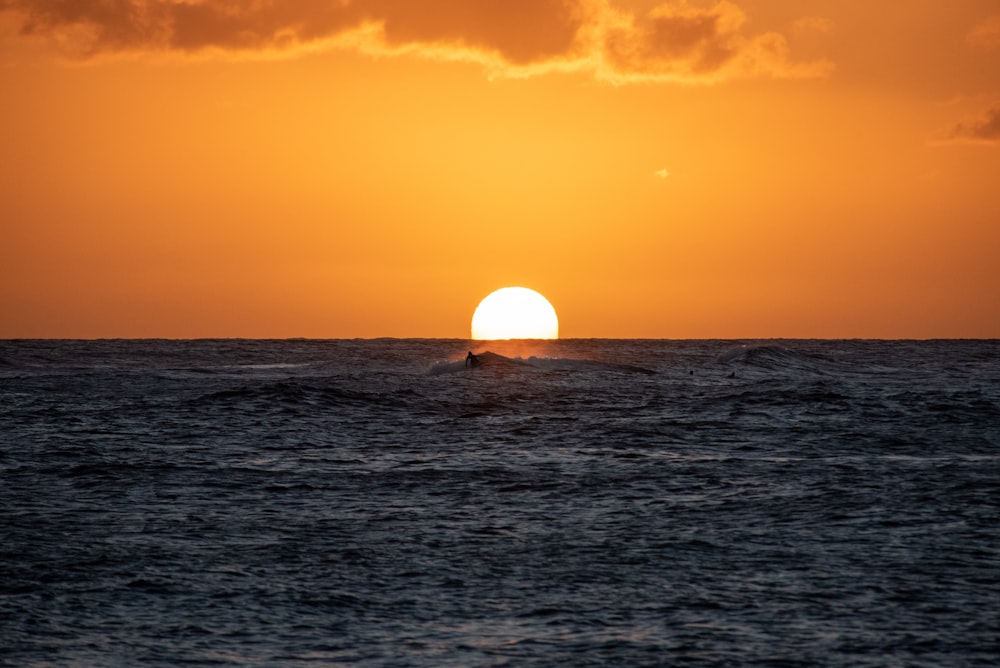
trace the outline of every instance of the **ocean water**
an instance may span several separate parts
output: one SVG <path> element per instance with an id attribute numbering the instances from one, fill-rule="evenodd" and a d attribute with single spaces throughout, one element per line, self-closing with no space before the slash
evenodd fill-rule
<path id="1" fill-rule="evenodd" d="M 0 666 L 589 666 L 984 666 L 1000 664 L 1000 341 L 753 341 L 571 340 L 475 344 L 460 340 L 0 341 Z M 471 344 L 484 363 L 468 369 L 463 360 Z"/>

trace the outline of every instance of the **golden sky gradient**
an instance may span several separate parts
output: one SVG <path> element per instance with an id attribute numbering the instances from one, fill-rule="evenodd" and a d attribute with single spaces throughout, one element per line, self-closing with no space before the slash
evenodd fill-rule
<path id="1" fill-rule="evenodd" d="M 543 293 L 558 311 L 561 337 L 855 337 L 1000 337 L 1000 5 L 994 0 L 918 0 L 885 4 L 828 0 L 667 2 L 633 0 L 0 0 L 0 337 L 466 337 L 478 301 L 500 286 L 523 285 Z"/>

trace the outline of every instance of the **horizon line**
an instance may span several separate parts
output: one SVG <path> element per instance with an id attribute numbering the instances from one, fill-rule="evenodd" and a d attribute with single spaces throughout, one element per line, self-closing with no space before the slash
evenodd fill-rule
<path id="1" fill-rule="evenodd" d="M 36 341 L 209 341 L 403 341 L 410 340 L 433 341 L 461 341 L 476 344 L 519 341 L 542 342 L 575 341 L 775 341 L 999 341 L 1000 336 L 984 336 L 878 337 L 852 336 L 814 337 L 804 336 L 744 336 L 740 337 L 724 336 L 700 337 L 562 337 L 554 339 L 529 338 L 499 339 L 476 339 L 457 337 L 437 337 L 417 336 L 411 337 L 389 336 L 357 337 L 256 337 L 234 336 L 166 337 L 77 337 L 44 336 L 40 337 L 0 337 L 1 342 Z"/>

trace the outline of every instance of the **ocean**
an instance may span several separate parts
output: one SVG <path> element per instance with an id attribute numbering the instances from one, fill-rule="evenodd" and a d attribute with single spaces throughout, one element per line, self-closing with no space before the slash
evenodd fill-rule
<path id="1" fill-rule="evenodd" d="M 1000 664 L 1000 341 L 815 340 L 735 341 L 603 340 L 480 342 L 446 339 L 0 341 L 0 666 L 146 666 L 994 666 Z M 470 347 L 482 364 L 464 365 Z"/>

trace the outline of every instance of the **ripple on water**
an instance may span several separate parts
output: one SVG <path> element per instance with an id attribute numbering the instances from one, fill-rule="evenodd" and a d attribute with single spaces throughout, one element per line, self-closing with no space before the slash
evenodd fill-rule
<path id="1" fill-rule="evenodd" d="M 999 554 L 1000 345 L 995 342 L 784 342 L 556 341 L 522 356 L 533 367 L 426 372 L 465 358 L 465 340 L 253 342 L 0 342 L 0 477 L 0 664 L 23 666 L 224 664 L 527 665 L 989 665 L 998 651 Z"/>

